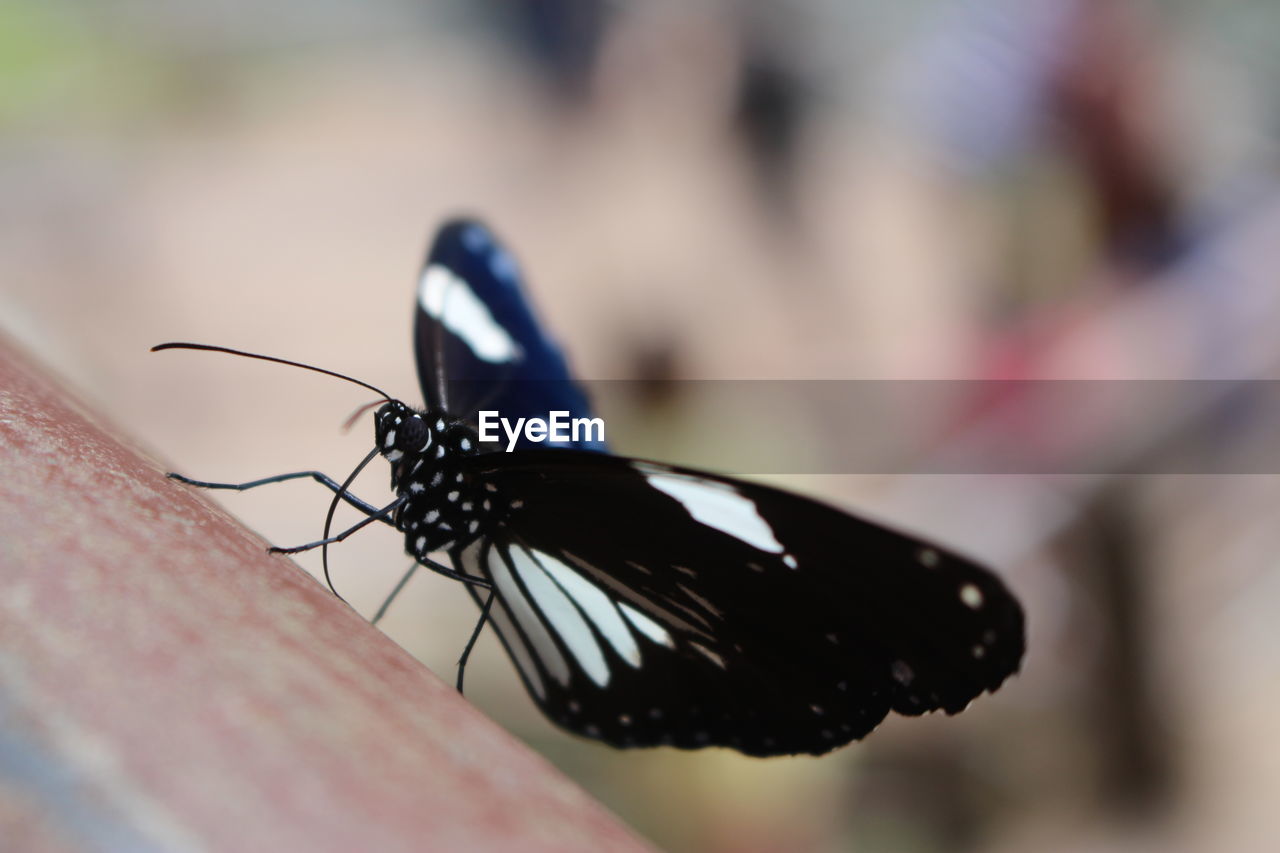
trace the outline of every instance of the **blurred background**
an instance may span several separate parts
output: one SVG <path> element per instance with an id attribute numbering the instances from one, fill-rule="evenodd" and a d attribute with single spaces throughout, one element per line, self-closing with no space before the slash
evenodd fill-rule
<path id="1" fill-rule="evenodd" d="M 769 479 L 944 542 L 993 564 L 1027 606 L 1030 644 L 1021 675 L 956 718 L 890 719 L 870 739 L 823 758 L 751 760 L 724 751 L 619 753 L 560 733 L 540 718 L 491 635 L 467 669 L 470 700 L 552 760 L 659 846 L 676 851 L 1271 850 L 1280 833 L 1280 715 L 1280 483 L 1265 391 L 1280 362 L 1280 182 L 1280 5 L 1264 0 L 995 0 L 834 3 L 829 0 L 608 3 L 595 0 L 316 3 L 0 0 L 0 324 L 165 465 L 192 476 L 231 482 L 310 467 L 344 475 L 369 447 L 367 422 L 344 434 L 341 421 L 364 400 L 356 389 L 310 374 L 203 353 L 146 353 L 161 340 L 192 340 L 252 349 L 339 369 L 419 402 L 410 342 L 414 282 L 429 236 L 446 215 L 482 216 L 519 257 L 540 313 L 587 380 L 633 380 L 599 401 L 615 450 L 700 465 L 730 442 L 743 470 L 798 429 L 807 473 L 871 418 L 901 440 L 891 465 Z M 917 380 L 952 380 L 935 405 L 850 413 L 762 404 L 738 435 L 705 429 L 704 379 L 888 379 L 908 399 Z M 381 626 L 447 680 L 476 614 L 463 590 L 441 579 L 416 578 Z M 1093 442 L 1118 430 L 1116 404 L 1026 401 L 1022 384 L 965 384 L 975 380 L 1106 380 L 1119 398 L 1162 381 L 1167 405 L 1098 464 Z M 314 483 L 292 483 L 221 501 L 273 544 L 317 539 L 328 498 Z M 370 530 L 332 552 L 336 584 L 363 613 L 371 613 L 408 564 L 398 535 Z M 939 473 L 957 447 L 1052 450 L 1050 466 Z M 381 471 L 360 481 L 370 500 L 386 488 Z"/>

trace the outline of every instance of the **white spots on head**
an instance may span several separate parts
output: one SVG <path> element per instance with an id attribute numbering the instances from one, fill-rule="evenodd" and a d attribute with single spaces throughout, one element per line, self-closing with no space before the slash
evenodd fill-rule
<path id="1" fill-rule="evenodd" d="M 384 447 L 389 448 L 393 447 L 395 443 L 397 431 L 395 430 L 389 430 L 384 440 Z"/>
<path id="2" fill-rule="evenodd" d="M 669 632 L 652 619 L 625 603 L 619 603 L 619 608 L 623 615 L 639 632 L 652 641 L 670 648 L 674 648 L 674 641 Z"/>
<path id="3" fill-rule="evenodd" d="M 763 551 L 781 554 L 784 550 L 774 535 L 773 530 L 760 514 L 755 503 L 729 484 L 673 472 L 663 467 L 637 461 L 634 466 L 646 479 L 651 486 L 677 500 L 696 521 L 725 533 Z"/>
<path id="4" fill-rule="evenodd" d="M 890 669 L 893 679 L 903 686 L 909 686 L 914 679 L 914 673 L 910 666 L 903 660 L 899 659 L 892 662 Z"/>
<path id="5" fill-rule="evenodd" d="M 502 325 L 496 322 L 488 307 L 475 294 L 464 280 L 443 265 L 431 264 L 424 271 L 418 288 L 418 300 L 422 309 L 465 343 L 479 359 L 492 363 L 508 363 L 516 361 L 521 357 L 520 347 Z"/>
<path id="6" fill-rule="evenodd" d="M 975 585 L 971 583 L 966 583 L 960 587 L 960 600 L 967 606 L 975 610 L 981 608 L 984 602 L 984 598 L 980 589 Z"/>
<path id="7" fill-rule="evenodd" d="M 393 449 L 384 456 L 390 463 L 398 462 L 404 455 L 402 451 L 398 449 Z"/>
<path id="8" fill-rule="evenodd" d="M 917 553 L 917 559 L 922 566 L 929 569 L 936 568 L 940 562 L 940 555 L 936 549 L 929 547 L 921 547 Z"/>
<path id="9" fill-rule="evenodd" d="M 707 648 L 696 642 L 690 641 L 689 646 L 700 653 L 714 664 L 723 670 L 727 671 L 727 667 L 721 655 Z"/>
<path id="10" fill-rule="evenodd" d="M 427 541 L 426 536 L 418 536 L 415 542 L 415 550 L 419 552 L 423 551 L 425 547 Z"/>

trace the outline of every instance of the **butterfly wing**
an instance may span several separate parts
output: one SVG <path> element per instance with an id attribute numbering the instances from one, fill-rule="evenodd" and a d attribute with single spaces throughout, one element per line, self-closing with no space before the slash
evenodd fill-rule
<path id="1" fill-rule="evenodd" d="M 419 282 L 414 335 L 419 376 L 427 402 L 471 418 L 479 408 L 498 411 L 505 418 L 547 417 L 550 411 L 567 411 L 570 417 L 591 417 L 586 395 L 571 379 L 566 360 L 554 341 L 543 332 L 523 291 L 520 274 L 514 260 L 483 224 L 462 218 L 442 225 L 430 250 Z M 582 449 L 605 450 L 601 442 L 584 441 L 567 445 Z M 521 446 L 537 447 L 546 445 L 527 444 L 522 435 Z M 440 399 L 442 387 L 447 399 Z"/>
<path id="2" fill-rule="evenodd" d="M 455 557 L 462 569 L 492 578 L 499 595 L 493 611 L 495 627 L 535 700 L 553 721 L 571 730 L 619 746 L 669 744 L 687 749 L 718 744 L 756 755 L 825 752 L 869 733 L 891 709 L 908 715 L 939 709 L 955 714 L 983 691 L 995 689 L 1018 668 L 1024 649 L 1022 608 L 996 577 L 967 559 L 808 499 L 768 487 L 654 463 L 572 451 L 528 451 L 471 458 L 470 472 L 516 505 L 505 522 Z"/>

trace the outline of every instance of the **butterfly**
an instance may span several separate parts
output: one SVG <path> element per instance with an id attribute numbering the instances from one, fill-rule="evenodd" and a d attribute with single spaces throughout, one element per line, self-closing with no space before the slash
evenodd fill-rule
<path id="1" fill-rule="evenodd" d="M 787 491 L 702 471 L 608 454 L 601 441 L 585 438 L 550 448 L 528 439 L 506 453 L 480 443 L 474 416 L 485 405 L 519 418 L 560 409 L 586 418 L 592 412 L 556 344 L 543 332 L 522 292 L 517 267 L 489 230 L 474 220 L 458 220 L 441 227 L 419 279 L 414 341 L 427 408 L 418 410 L 359 380 L 298 362 L 207 345 L 176 343 L 155 347 L 215 350 L 298 366 L 346 379 L 378 393 L 374 447 L 343 483 L 311 470 L 240 484 L 209 483 L 171 475 L 199 487 L 242 489 L 308 476 L 335 492 L 322 540 L 283 552 L 325 547 L 376 521 L 397 528 L 416 564 L 463 582 L 482 610 L 458 672 L 484 626 L 491 623 L 534 702 L 554 723 L 574 733 L 618 746 L 728 747 L 749 755 L 821 754 L 868 735 L 889 713 L 959 712 L 983 692 L 996 690 L 1018 669 L 1025 649 L 1023 612 L 1017 600 L 993 573 L 957 553 Z M 379 507 L 348 491 L 358 472 L 379 455 L 390 464 L 394 501 Z M 363 512 L 363 521 L 332 537 L 328 532 L 338 500 Z"/>

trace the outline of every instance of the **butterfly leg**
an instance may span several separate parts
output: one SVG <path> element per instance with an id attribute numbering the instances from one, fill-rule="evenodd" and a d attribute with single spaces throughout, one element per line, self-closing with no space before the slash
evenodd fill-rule
<path id="1" fill-rule="evenodd" d="M 343 541 L 352 534 L 375 521 L 385 521 L 398 508 L 405 502 L 405 498 L 398 498 L 390 504 L 380 509 L 373 509 L 372 513 L 351 527 L 333 536 L 299 546 L 287 547 L 272 546 L 268 550 L 273 553 L 281 553 L 292 554 Z"/>
<path id="2" fill-rule="evenodd" d="M 442 575 L 479 588 L 492 589 L 492 584 L 487 579 L 470 575 L 451 569 L 444 565 L 431 560 L 415 561 L 385 599 L 370 621 L 376 625 L 383 617 L 391 604 L 405 587 L 420 565 L 424 565 L 428 568 Z"/>
<path id="3" fill-rule="evenodd" d="M 467 661 L 489 616 L 495 593 L 491 587 L 489 593 L 482 608 L 480 617 L 465 647 L 459 660 L 456 687 L 459 693 L 463 693 L 463 680 Z"/>
<path id="4" fill-rule="evenodd" d="M 171 479 L 200 488 L 244 491 L 264 485 L 299 479 L 311 479 L 321 484 L 340 497 L 345 502 L 369 516 L 379 513 L 379 508 L 344 490 L 339 483 L 321 471 L 304 471 L 273 476 L 240 484 L 216 483 L 196 480 L 176 473 L 166 474 Z M 394 524 L 389 518 L 383 516 L 380 520 L 388 524 Z"/>
<path id="5" fill-rule="evenodd" d="M 370 621 L 375 626 L 383 617 L 391 604 L 398 596 L 415 573 L 420 563 L 415 561 L 409 568 L 384 600 Z"/>

